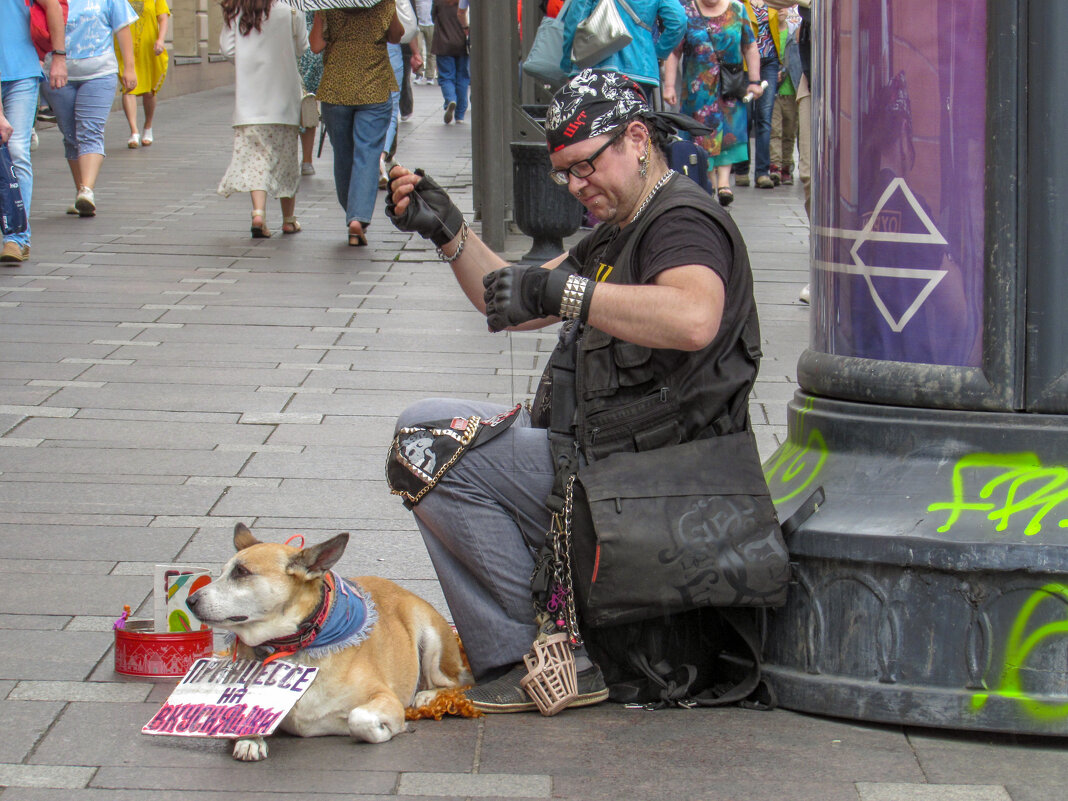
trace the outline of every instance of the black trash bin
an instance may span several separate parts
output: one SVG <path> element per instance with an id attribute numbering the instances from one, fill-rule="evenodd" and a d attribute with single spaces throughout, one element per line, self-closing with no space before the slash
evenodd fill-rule
<path id="1" fill-rule="evenodd" d="M 583 218 L 584 208 L 564 187 L 554 183 L 548 174 L 552 168 L 545 143 L 544 120 L 547 106 L 519 106 L 517 115 L 521 124 L 516 126 L 520 141 L 512 141 L 514 221 L 522 232 L 533 239 L 532 248 L 522 257 L 521 262 L 541 264 L 563 253 L 563 238 L 577 232 Z"/>

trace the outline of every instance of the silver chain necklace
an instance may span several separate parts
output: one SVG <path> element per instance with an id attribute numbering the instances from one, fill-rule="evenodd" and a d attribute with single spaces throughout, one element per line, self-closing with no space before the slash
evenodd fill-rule
<path id="1" fill-rule="evenodd" d="M 630 219 L 627 224 L 633 223 L 644 211 L 651 201 L 668 180 L 675 174 L 675 170 L 669 169 L 657 182 L 652 189 L 643 200 L 637 211 Z"/>

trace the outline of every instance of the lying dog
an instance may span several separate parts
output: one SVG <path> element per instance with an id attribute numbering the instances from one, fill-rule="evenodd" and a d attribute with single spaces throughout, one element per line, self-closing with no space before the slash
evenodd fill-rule
<path id="1" fill-rule="evenodd" d="M 347 734 L 358 740 L 377 743 L 387 741 L 405 729 L 405 707 L 426 705 L 441 691 L 472 683 L 455 636 L 445 619 L 425 601 L 387 580 L 370 576 L 348 581 L 330 572 L 348 544 L 347 532 L 308 549 L 257 541 L 245 525 L 235 525 L 234 542 L 238 552 L 225 566 L 220 578 L 191 595 L 187 603 L 202 622 L 234 633 L 238 658 L 265 658 L 265 654 L 281 652 L 286 660 L 320 668 L 316 679 L 279 726 L 284 730 L 302 737 Z M 269 747 L 262 736 L 236 740 L 232 756 L 243 761 L 263 760 Z"/>

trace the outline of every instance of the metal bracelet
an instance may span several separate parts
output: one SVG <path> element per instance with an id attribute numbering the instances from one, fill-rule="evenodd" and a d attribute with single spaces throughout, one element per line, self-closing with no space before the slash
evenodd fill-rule
<path id="1" fill-rule="evenodd" d="M 559 316 L 563 319 L 576 319 L 582 316 L 586 291 L 589 279 L 576 275 L 572 275 L 567 278 L 561 302 Z"/>
<path id="2" fill-rule="evenodd" d="M 459 259 L 464 249 L 469 231 L 470 230 L 465 220 L 461 227 L 459 242 L 454 252 L 451 256 L 446 254 L 441 247 L 437 247 L 437 256 L 444 262 L 451 263 Z"/>

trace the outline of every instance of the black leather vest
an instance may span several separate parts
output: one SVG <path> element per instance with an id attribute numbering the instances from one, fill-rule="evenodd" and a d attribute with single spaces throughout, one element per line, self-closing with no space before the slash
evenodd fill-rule
<path id="1" fill-rule="evenodd" d="M 733 261 L 726 287 L 722 324 L 714 340 L 702 350 L 692 352 L 649 348 L 620 340 L 588 325 L 582 329 L 577 341 L 575 387 L 577 404 L 575 435 L 588 462 L 618 451 L 639 451 L 749 429 L 748 402 L 761 357 L 760 338 L 751 271 L 745 244 L 735 223 L 706 192 L 686 176 L 676 175 L 661 189 L 638 219 L 617 234 L 626 241 L 610 270 L 600 270 L 604 244 L 616 228 L 598 231 L 581 274 L 594 279 L 607 271 L 610 283 L 638 284 L 635 250 L 643 235 L 663 215 L 680 206 L 700 210 L 725 231 L 733 247 Z"/>

